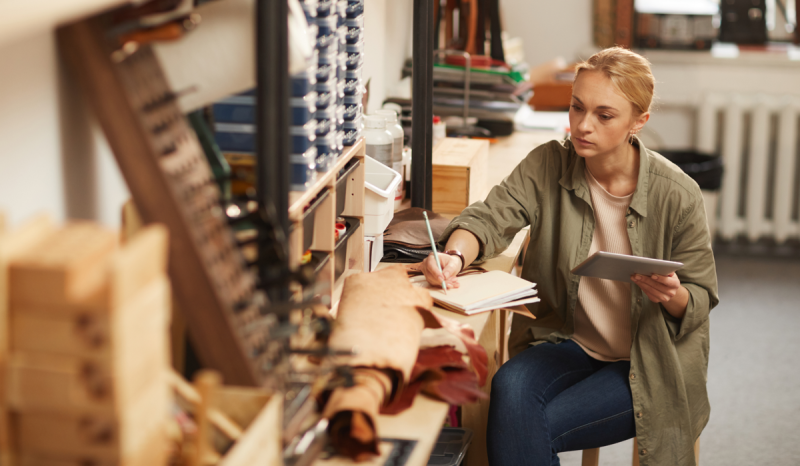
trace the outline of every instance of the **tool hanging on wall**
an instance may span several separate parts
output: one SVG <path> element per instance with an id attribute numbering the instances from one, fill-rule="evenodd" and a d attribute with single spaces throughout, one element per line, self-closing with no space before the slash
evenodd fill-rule
<path id="1" fill-rule="evenodd" d="M 487 32 L 490 40 L 490 55 L 492 59 L 501 62 L 505 62 L 502 40 L 502 29 L 499 11 L 499 0 L 437 0 L 434 10 L 434 22 L 435 26 L 434 41 L 434 49 L 462 50 L 472 55 L 481 56 L 485 54 L 485 44 L 487 37 Z M 442 36 L 442 23 L 444 23 L 444 31 Z"/>
<path id="2" fill-rule="evenodd" d="M 179 94 L 171 90 L 149 43 L 142 43 L 123 59 L 113 56 L 120 46 L 120 38 L 107 32 L 119 26 L 112 13 L 60 28 L 58 38 L 68 62 L 84 87 L 145 223 L 159 222 L 168 226 L 170 233 L 170 273 L 181 308 L 186 313 L 192 340 L 203 364 L 221 371 L 228 383 L 248 385 L 269 385 L 276 361 L 283 349 L 283 344 L 272 340 L 269 325 L 253 327 L 248 325 L 263 318 L 255 277 L 245 264 L 220 203 L 220 193 L 196 136 L 178 106 Z"/>

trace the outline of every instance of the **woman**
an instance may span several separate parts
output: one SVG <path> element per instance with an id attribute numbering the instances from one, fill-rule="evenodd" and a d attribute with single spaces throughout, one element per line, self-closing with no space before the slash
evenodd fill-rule
<path id="1" fill-rule="evenodd" d="M 637 436 L 640 465 L 694 465 L 693 445 L 709 418 L 709 405 L 706 390 L 710 311 L 718 302 L 716 276 L 702 195 L 697 184 L 661 155 L 646 149 L 636 135 L 648 121 L 655 81 L 646 59 L 623 48 L 602 50 L 576 69 L 570 113 L 571 136 L 563 141 L 552 141 L 533 150 L 500 185 L 493 188 L 486 200 L 472 205 L 453 221 L 442 236 L 446 252 L 440 255 L 444 277 L 429 256 L 422 267 L 430 283 L 458 287 L 457 272 L 474 261 L 490 258 L 504 250 L 522 227 L 532 227 L 521 276 L 537 283 L 541 302 L 529 307 L 536 320 L 514 317 L 510 345 L 513 358 L 499 369 L 492 383 L 487 442 L 491 465 L 559 465 L 558 452 L 600 447 Z M 634 276 L 631 283 L 574 276 L 569 271 L 597 250 L 683 262 L 684 268 L 668 276 Z"/>

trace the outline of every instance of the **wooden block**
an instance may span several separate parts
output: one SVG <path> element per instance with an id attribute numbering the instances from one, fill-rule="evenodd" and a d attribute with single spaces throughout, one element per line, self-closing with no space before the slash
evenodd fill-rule
<path id="1" fill-rule="evenodd" d="M 111 357 L 111 324 L 109 315 L 97 312 L 71 313 L 49 310 L 31 309 L 21 308 L 12 313 L 10 323 L 11 347 L 13 351 L 32 352 L 50 352 L 78 356 Z"/>
<path id="2" fill-rule="evenodd" d="M 16 303 L 26 303 L 62 305 L 84 301 L 103 287 L 106 278 L 109 254 L 117 247 L 119 238 L 117 233 L 102 228 L 95 224 L 87 222 L 78 222 L 66 225 L 62 230 L 52 233 L 42 241 L 40 245 L 12 261 L 10 265 L 10 298 L 12 306 Z"/>
<path id="3" fill-rule="evenodd" d="M 164 376 L 152 379 L 149 388 L 126 409 L 116 413 L 107 414 L 95 413 L 61 413 L 44 411 L 18 412 L 11 417 L 18 436 L 17 441 L 18 450 L 21 455 L 69 459 L 76 459 L 90 457 L 105 460 L 114 460 L 120 465 L 122 459 L 137 455 L 144 450 L 153 446 L 149 443 L 155 438 L 162 438 L 166 436 L 165 423 L 168 418 L 171 404 L 164 371 Z"/>
<path id="4" fill-rule="evenodd" d="M 113 308 L 122 305 L 158 277 L 164 276 L 167 272 L 168 231 L 164 225 L 155 224 L 142 229 L 130 238 L 126 245 L 114 254 L 111 265 L 111 304 Z"/>
<path id="5" fill-rule="evenodd" d="M 217 466 L 237 466 L 264 465 L 275 466 L 282 465 L 282 439 L 281 441 L 283 399 L 280 395 L 274 394 L 247 429 L 242 437 L 221 460 Z"/>
<path id="6" fill-rule="evenodd" d="M 489 142 L 485 140 L 476 140 L 456 138 L 445 138 L 434 147 L 432 159 L 432 201 L 433 211 L 440 213 L 459 213 L 467 206 L 478 200 L 485 183 L 485 177 L 488 159 Z"/>
<path id="7" fill-rule="evenodd" d="M 21 305 L 12 310 L 10 319 L 11 337 L 11 347 L 13 351 L 55 353 L 63 355 L 84 356 L 107 359 L 117 355 L 124 360 L 126 351 L 136 357 L 147 339 L 164 338 L 163 331 L 170 319 L 169 312 L 171 293 L 168 279 L 163 275 L 156 278 L 135 296 L 112 313 L 96 312 L 92 308 L 79 312 L 75 306 L 64 312 L 64 307 Z"/>
<path id="8" fill-rule="evenodd" d="M 152 378 L 160 377 L 169 365 L 168 346 L 168 301 L 169 291 L 168 280 L 164 278 L 151 285 L 119 312 L 119 318 L 115 320 L 110 332 L 111 350 L 104 356 L 76 356 L 51 352 L 15 352 L 9 361 L 8 400 L 13 408 L 24 411 L 49 410 L 68 412 L 95 412 L 108 413 L 126 407 L 145 389 Z M 66 335 L 68 324 L 56 330 L 62 345 L 69 345 L 75 340 Z M 34 345 L 40 347 L 47 344 L 38 340 Z"/>
<path id="9" fill-rule="evenodd" d="M 67 457 L 55 455 L 51 456 L 35 453 L 21 454 L 16 465 L 21 466 L 163 466 L 169 464 L 171 453 L 171 441 L 161 428 L 151 434 L 151 439 L 146 442 L 144 447 L 123 457 L 108 458 L 96 455 L 84 454 Z"/>
<path id="10" fill-rule="evenodd" d="M 38 246 L 44 238 L 50 235 L 54 228 L 52 220 L 47 216 L 41 215 L 27 222 L 16 230 L 0 234 L 0 464 L 7 465 L 14 463 L 12 444 L 13 440 L 13 432 L 9 424 L 6 389 L 7 381 L 7 361 L 10 342 L 9 332 L 7 323 L 9 315 L 9 263 L 21 255 L 26 254 L 29 250 Z"/>
<path id="11" fill-rule="evenodd" d="M 528 102 L 535 110 L 542 111 L 561 111 L 569 108 L 572 96 L 572 82 L 547 82 L 534 84 L 534 94 Z"/>

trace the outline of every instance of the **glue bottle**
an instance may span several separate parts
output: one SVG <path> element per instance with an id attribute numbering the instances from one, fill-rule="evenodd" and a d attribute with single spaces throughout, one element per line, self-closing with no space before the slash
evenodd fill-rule
<path id="1" fill-rule="evenodd" d="M 386 129 L 386 119 L 381 115 L 370 115 L 365 117 L 365 130 L 363 134 L 366 146 L 365 151 L 367 155 L 389 167 L 392 168 L 393 138 L 392 134 Z"/>
<path id="2" fill-rule="evenodd" d="M 403 166 L 404 132 L 402 127 L 397 120 L 397 115 L 395 111 L 390 109 L 382 109 L 375 112 L 378 115 L 385 117 L 387 130 L 393 135 L 393 146 L 392 163 L 391 167 L 396 171 L 401 174 L 401 182 L 398 186 L 395 197 L 395 209 L 399 209 L 404 196 L 404 185 Z"/>

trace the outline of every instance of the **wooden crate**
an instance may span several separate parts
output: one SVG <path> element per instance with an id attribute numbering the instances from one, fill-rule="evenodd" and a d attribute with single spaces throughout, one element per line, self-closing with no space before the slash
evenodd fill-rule
<path id="1" fill-rule="evenodd" d="M 489 141 L 454 138 L 445 138 L 434 147 L 432 159 L 432 209 L 438 213 L 459 213 L 470 204 L 479 200 L 485 184 L 489 145 Z"/>
<path id="2" fill-rule="evenodd" d="M 77 222 L 51 233 L 25 254 L 11 263 L 9 273 L 11 307 L 16 303 L 59 306 L 78 303 L 103 305 L 94 301 L 90 298 L 98 298 L 97 291 L 102 288 L 108 272 L 108 257 L 118 245 L 118 234 L 87 222 Z"/>
<path id="3" fill-rule="evenodd" d="M 69 413 L 46 411 L 31 411 L 17 412 L 12 415 L 12 425 L 17 437 L 16 441 L 19 454 L 64 459 L 77 459 L 91 457 L 107 460 L 116 460 L 138 454 L 143 449 L 152 448 L 159 443 L 151 444 L 156 439 L 166 436 L 165 428 L 171 400 L 165 370 L 160 377 L 151 379 L 147 390 L 125 409 L 111 414 L 93 413 Z"/>

